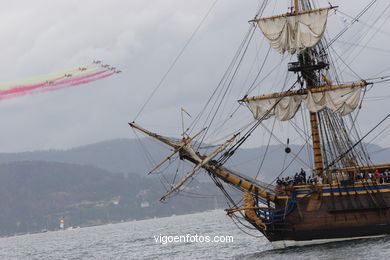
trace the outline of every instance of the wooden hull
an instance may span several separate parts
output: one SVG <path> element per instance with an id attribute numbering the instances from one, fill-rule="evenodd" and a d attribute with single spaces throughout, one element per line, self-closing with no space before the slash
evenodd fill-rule
<path id="1" fill-rule="evenodd" d="M 385 236 L 390 234 L 390 224 L 378 224 L 374 225 L 366 225 L 346 226 L 342 226 L 335 228 L 318 228 L 309 230 L 307 229 L 299 229 L 279 231 L 275 232 L 271 231 L 262 232 L 276 248 L 282 248 L 290 246 L 300 246 L 338 241 Z"/>
<path id="2" fill-rule="evenodd" d="M 249 221 L 259 229 L 276 247 L 295 246 L 322 243 L 343 240 L 390 235 L 390 184 L 377 184 L 374 190 L 363 186 L 363 190 L 359 185 L 353 187 L 333 188 L 330 192 L 329 185 L 322 185 L 318 187 L 313 191 L 313 186 L 302 186 L 294 189 L 293 194 L 285 197 L 281 196 L 275 202 L 276 209 L 284 209 L 280 217 L 273 217 L 268 215 L 265 217 L 257 212 L 258 217 L 262 217 L 262 221 L 266 223 L 267 229 L 257 225 L 250 218 Z M 289 209 L 285 206 L 291 203 L 292 199 L 294 202 L 294 209 Z"/>

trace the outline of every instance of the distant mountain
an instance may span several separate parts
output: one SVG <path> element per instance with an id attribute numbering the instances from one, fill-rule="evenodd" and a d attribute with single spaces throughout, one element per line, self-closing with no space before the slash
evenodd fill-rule
<path id="1" fill-rule="evenodd" d="M 96 143 L 67 150 L 54 150 L 27 152 L 15 153 L 0 153 L 0 163 L 20 161 L 44 161 L 59 162 L 83 165 L 88 165 L 93 166 L 115 173 L 126 173 L 131 172 L 141 174 L 146 173 L 148 169 L 152 168 L 154 165 L 147 160 L 147 155 L 160 160 L 168 150 L 150 139 L 145 138 L 140 140 L 130 139 L 118 139 Z M 144 150 L 148 149 L 148 154 Z"/>
<path id="2" fill-rule="evenodd" d="M 312 149 L 298 145 L 288 145 L 291 149 L 291 153 L 285 153 L 285 145 L 270 145 L 268 148 L 264 146 L 248 149 L 239 149 L 232 158 L 226 165 L 229 168 L 252 177 L 256 176 L 260 168 L 260 171 L 258 175 L 260 179 L 267 182 L 271 182 L 288 166 L 287 170 L 283 172 L 282 176 L 292 176 L 302 168 L 307 172 L 310 173 L 310 169 L 309 165 L 311 165 L 309 158 L 312 154 Z M 376 164 L 390 162 L 390 149 L 384 149 L 376 145 L 370 144 L 365 146 L 366 147 L 370 155 L 372 162 Z"/>
<path id="3" fill-rule="evenodd" d="M 169 148 L 158 142 L 149 138 L 143 138 L 138 140 L 134 139 L 118 139 L 96 143 L 67 150 L 55 150 L 17 153 L 0 153 L 0 163 L 23 161 L 46 161 L 67 163 L 93 166 L 114 173 L 134 173 L 144 175 L 159 162 L 165 158 L 170 152 Z M 292 175 L 301 168 L 308 169 L 308 159 L 310 151 L 298 145 L 290 145 L 292 152 L 288 154 L 284 153 L 285 145 L 270 145 L 268 148 L 261 146 L 257 148 L 245 149 L 240 149 L 234 154 L 232 159 L 226 164 L 230 168 L 240 172 L 249 176 L 256 176 L 266 150 L 267 154 L 262 165 L 259 175 L 264 181 L 272 181 L 282 170 L 285 166 L 290 165 L 288 170 L 283 174 L 288 175 Z M 388 162 L 390 158 L 390 150 L 382 148 L 376 145 L 371 144 L 366 147 L 371 154 L 371 158 L 374 163 L 381 163 Z M 180 171 L 188 171 L 190 166 L 186 166 Z M 173 172 L 177 169 L 173 167 L 167 170 Z M 296 160 L 295 154 L 304 161 Z M 208 178 L 201 177 L 200 180 L 208 180 Z"/>
<path id="4" fill-rule="evenodd" d="M 160 203 L 159 199 L 165 191 L 158 178 L 154 177 L 141 177 L 135 174 L 114 174 L 96 167 L 54 162 L 26 162 L 1 163 L 0 168 L 0 203 L 1 207 L 0 222 L 0 235 L 5 235 L 28 232 L 37 232 L 45 229 L 50 230 L 59 229 L 59 219 L 64 218 L 66 227 L 73 226 L 87 226 L 132 219 L 141 219 L 153 217 L 159 217 L 213 209 L 217 206 L 214 195 L 218 194 L 211 184 L 200 185 L 197 181 L 193 181 L 185 190 L 191 195 L 178 198 L 173 198 L 171 203 Z M 201 199 L 194 199 L 195 194 L 202 195 Z"/>

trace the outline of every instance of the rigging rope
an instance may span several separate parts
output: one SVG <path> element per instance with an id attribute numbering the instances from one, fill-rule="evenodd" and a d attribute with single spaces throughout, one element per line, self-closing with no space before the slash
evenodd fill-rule
<path id="1" fill-rule="evenodd" d="M 348 30 L 351 26 L 352 25 L 360 19 L 360 17 L 364 15 L 374 4 L 378 0 L 372 0 L 358 15 L 354 18 L 352 22 L 341 31 L 328 43 L 326 47 L 324 47 L 324 51 L 327 49 Z"/>
<path id="2" fill-rule="evenodd" d="M 219 0 L 215 0 L 210 7 L 192 34 L 178 54 L 166 72 L 153 90 L 133 120 L 135 122 L 146 106 L 150 101 L 157 91 L 161 86 L 165 80 L 168 75 L 174 67 L 182 55 L 197 33 L 215 6 Z"/>
<path id="3" fill-rule="evenodd" d="M 380 125 L 389 117 L 390 117 L 390 114 L 389 114 L 384 118 L 374 127 L 368 132 L 358 141 L 355 144 L 342 154 L 340 155 L 334 160 L 324 168 L 324 171 L 328 169 L 334 165 L 339 161 L 344 158 L 344 156 L 348 153 L 355 147 L 360 143 L 361 143 L 364 138 L 365 138 L 372 132 Z"/>

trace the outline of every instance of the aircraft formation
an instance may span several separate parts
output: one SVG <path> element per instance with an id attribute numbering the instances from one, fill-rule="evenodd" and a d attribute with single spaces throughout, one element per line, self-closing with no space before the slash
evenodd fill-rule
<path id="1" fill-rule="evenodd" d="M 59 90 L 60 89 L 82 85 L 103 79 L 122 72 L 115 67 L 105 64 L 103 65 L 101 60 L 94 60 L 92 63 L 66 70 L 66 71 L 41 76 L 30 79 L 13 81 L 13 82 L 0 83 L 0 100 L 8 99 L 22 96 L 30 94 Z"/>

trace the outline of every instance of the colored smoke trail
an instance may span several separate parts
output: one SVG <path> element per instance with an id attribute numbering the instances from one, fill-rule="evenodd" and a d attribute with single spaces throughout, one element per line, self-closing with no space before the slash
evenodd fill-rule
<path id="1" fill-rule="evenodd" d="M 104 70 L 99 72 L 98 72 L 82 76 L 68 79 L 53 83 L 54 84 L 49 84 L 49 86 L 47 87 L 62 85 L 60 84 L 70 83 L 82 80 L 87 78 L 94 77 L 98 75 L 102 74 L 108 71 L 109 70 Z"/>
<path id="2" fill-rule="evenodd" d="M 0 84 L 0 100 L 8 99 L 23 96 L 28 94 L 32 94 L 45 92 L 59 90 L 65 88 L 86 84 L 109 77 L 117 72 L 108 72 L 111 71 L 107 68 L 103 68 L 99 66 L 93 67 L 95 68 L 87 69 L 87 66 L 90 67 L 91 65 L 81 67 L 79 67 L 69 70 L 65 70 L 66 74 L 59 73 L 51 74 L 49 78 L 44 78 L 40 77 L 41 82 L 36 84 L 26 85 L 14 85 L 12 86 L 7 83 L 5 84 Z M 53 78 L 54 75 L 58 77 Z M 46 80 L 43 82 L 41 81 Z"/>
<path id="3" fill-rule="evenodd" d="M 113 72 L 108 74 L 107 74 L 94 78 L 91 79 L 74 82 L 64 86 L 59 86 L 52 88 L 46 88 L 41 90 L 40 93 L 42 92 L 46 92 L 59 90 L 62 89 L 76 86 L 89 83 L 92 82 L 109 77 L 116 73 Z"/>
<path id="4" fill-rule="evenodd" d="M 72 81 L 74 81 L 95 76 L 103 73 L 107 71 L 108 70 L 104 70 L 99 72 L 73 78 L 68 79 L 66 80 L 62 80 L 64 76 L 57 78 L 45 81 L 44 83 L 34 84 L 36 85 L 24 86 L 15 86 L 12 88 L 8 90 L 2 91 L 0 89 L 0 96 L 5 95 L 14 94 L 24 92 L 29 92 L 38 88 L 45 87 L 55 86 L 59 84 L 63 84 Z M 54 83 L 47 83 L 51 81 Z M 61 80 L 60 81 L 56 82 L 57 80 Z M 96 70 L 91 70 L 94 71 Z"/>
<path id="5" fill-rule="evenodd" d="M 14 88 L 17 86 L 21 87 L 34 85 L 42 83 L 46 81 L 52 81 L 58 78 L 62 77 L 66 74 L 71 74 L 77 76 L 89 73 L 89 72 L 97 70 L 101 68 L 96 66 L 91 69 L 90 68 L 95 64 L 87 64 L 81 66 L 75 67 L 71 69 L 61 71 L 61 72 L 52 73 L 47 75 L 43 75 L 32 78 L 20 80 L 17 80 L 8 82 L 0 83 L 0 91 L 8 90 L 9 89 Z M 80 71 L 80 68 L 85 68 L 88 69 L 84 71 Z"/>

